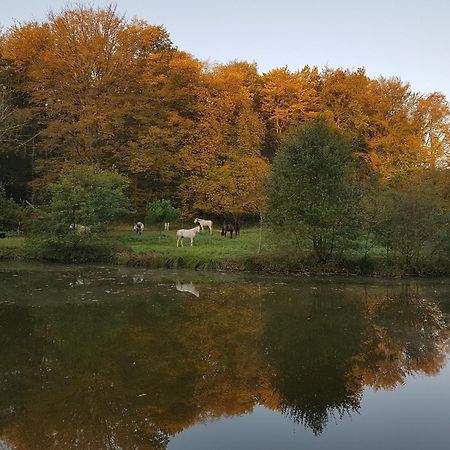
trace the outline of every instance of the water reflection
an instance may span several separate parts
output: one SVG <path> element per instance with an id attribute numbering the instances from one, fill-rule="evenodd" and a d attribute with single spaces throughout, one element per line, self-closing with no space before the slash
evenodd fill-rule
<path id="1" fill-rule="evenodd" d="M 177 280 L 176 286 L 176 290 L 182 292 L 187 292 L 197 297 L 200 295 L 198 290 L 192 282 L 188 283 L 182 283 L 178 281 Z"/>
<path id="2" fill-rule="evenodd" d="M 412 290 L 409 286 L 367 288 L 363 285 L 314 284 L 315 289 L 293 282 L 279 284 L 241 279 L 237 282 L 197 280 L 187 283 L 176 282 L 177 290 L 199 296 L 199 285 L 203 295 L 196 302 L 186 302 L 173 291 L 174 279 L 167 275 L 146 275 L 136 279 L 137 274 L 87 269 L 80 273 L 62 273 L 50 278 L 44 272 L 22 273 L 13 279 L 11 272 L 0 273 L 5 303 L 0 304 L 0 442 L 8 442 L 21 449 L 97 449 L 110 448 L 165 449 L 174 435 L 194 425 L 225 416 L 233 416 L 250 412 L 257 405 L 279 411 L 319 436 L 331 418 L 338 419 L 359 410 L 364 388 L 393 389 L 412 374 L 434 374 L 445 364 L 449 334 L 443 309 L 426 288 Z"/>

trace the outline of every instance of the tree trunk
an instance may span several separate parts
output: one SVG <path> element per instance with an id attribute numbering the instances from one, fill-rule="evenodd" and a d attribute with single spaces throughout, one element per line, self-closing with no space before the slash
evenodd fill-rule
<path id="1" fill-rule="evenodd" d="M 259 214 L 260 221 L 259 234 L 259 238 L 257 254 L 259 255 L 261 253 L 262 241 L 263 220 L 263 216 L 261 212 Z"/>

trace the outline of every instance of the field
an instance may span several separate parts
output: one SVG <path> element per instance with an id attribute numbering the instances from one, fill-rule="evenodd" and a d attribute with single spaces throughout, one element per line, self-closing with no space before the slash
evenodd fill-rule
<path id="1" fill-rule="evenodd" d="M 301 242 L 301 251 L 297 251 L 291 246 L 285 246 L 268 231 L 261 233 L 258 227 L 243 227 L 240 237 L 231 239 L 220 235 L 220 230 L 216 229 L 211 236 L 206 230 L 197 235 L 191 248 L 189 240 L 185 240 L 184 247 L 176 248 L 176 229 L 180 227 L 175 226 L 173 230 L 162 232 L 154 228 L 147 228 L 142 235 L 136 235 L 128 224 L 112 226 L 106 234 L 88 237 L 73 245 L 73 236 L 65 239 L 54 237 L 34 237 L 28 240 L 23 236 L 12 235 L 0 240 L 0 259 L 33 259 L 60 262 L 109 262 L 122 265 L 156 268 L 188 268 L 202 270 L 232 270 L 261 271 L 273 273 L 336 274 L 393 275 L 448 275 L 449 266 L 436 261 L 432 264 L 413 267 L 406 267 L 399 262 L 399 258 L 391 257 L 387 259 L 384 249 L 380 247 L 372 247 L 365 259 L 362 242 L 354 242 L 352 248 L 347 248 L 345 253 L 340 252 L 337 247 L 334 257 L 326 261 L 321 261 L 316 258 L 308 241 Z"/>
<path id="2" fill-rule="evenodd" d="M 163 266 L 179 266 L 197 268 L 218 268 L 222 266 L 224 261 L 240 261 L 257 255 L 259 243 L 259 229 L 255 228 L 244 229 L 238 238 L 222 237 L 219 230 L 214 230 L 212 236 L 208 231 L 200 232 L 196 237 L 191 248 L 189 239 L 184 239 L 184 246 L 176 248 L 176 230 L 161 232 L 154 230 L 146 230 L 141 236 L 119 227 L 110 231 L 110 239 L 114 242 L 119 242 L 132 252 L 131 260 L 138 262 L 146 260 L 145 256 L 157 258 Z"/>

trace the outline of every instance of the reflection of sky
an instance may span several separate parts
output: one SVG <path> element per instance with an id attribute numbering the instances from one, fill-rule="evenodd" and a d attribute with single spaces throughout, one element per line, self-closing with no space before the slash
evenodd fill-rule
<path id="1" fill-rule="evenodd" d="M 117 0 L 118 10 L 130 17 L 136 16 L 155 24 L 163 24 L 168 30 L 175 45 L 203 60 L 216 60 L 221 63 L 236 59 L 255 61 L 263 72 L 286 65 L 294 70 L 309 65 L 355 68 L 365 66 L 370 76 L 398 76 L 411 83 L 414 90 L 426 92 L 438 90 L 450 97 L 450 70 L 448 22 L 450 15 L 450 2 L 446 0 L 381 0 L 373 1 L 349 0 L 319 0 L 315 1 L 297 0 L 230 0 L 226 2 L 219 0 Z M 17 20 L 43 19 L 51 7 L 57 12 L 66 4 L 68 0 L 0 0 L 0 25 L 9 26 Z M 88 4 L 105 5 L 108 0 L 88 0 Z"/>
<path id="2" fill-rule="evenodd" d="M 321 435 L 315 436 L 310 429 L 306 429 L 301 425 L 294 425 L 286 416 L 263 407 L 255 407 L 252 413 L 237 417 L 225 418 L 206 424 L 196 425 L 171 438 L 168 450 L 227 450 L 231 449 L 286 450 L 294 449 L 323 450 L 443 450 L 449 447 L 444 443 L 450 443 L 450 365 L 448 364 L 438 375 L 426 377 L 419 376 L 407 378 L 405 385 L 391 391 L 387 390 L 375 391 L 367 388 L 364 393 L 359 414 L 355 413 L 335 422 L 331 420 Z"/>

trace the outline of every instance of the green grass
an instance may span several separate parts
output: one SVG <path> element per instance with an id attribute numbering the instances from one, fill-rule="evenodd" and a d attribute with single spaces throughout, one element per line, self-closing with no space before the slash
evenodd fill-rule
<path id="1" fill-rule="evenodd" d="M 11 236 L 7 236 L 6 238 L 0 239 L 0 259 L 16 259 L 20 258 L 24 256 L 24 250 L 25 238 L 22 236 L 18 236 L 15 235 Z"/>
<path id="2" fill-rule="evenodd" d="M 135 234 L 112 231 L 111 236 L 130 247 L 135 253 L 150 252 L 156 252 L 164 254 L 191 254 L 199 256 L 216 256 L 221 258 L 232 255 L 237 256 L 248 256 L 256 253 L 258 248 L 258 230 L 254 229 L 249 229 L 242 232 L 241 236 L 232 239 L 221 236 L 219 232 L 215 232 L 211 235 L 206 231 L 199 233 L 194 240 L 194 244 L 191 248 L 189 239 L 183 239 L 184 247 L 176 248 L 176 230 L 161 233 L 153 231 L 146 231 L 140 236 Z"/>
<path id="3" fill-rule="evenodd" d="M 6 238 L 2 239 L 0 239 L 0 248 L 5 248 L 16 249 L 21 247 L 24 245 L 25 239 L 23 236 L 7 236 Z"/>
<path id="4" fill-rule="evenodd" d="M 23 236 L 11 236 L 0 240 L 0 259 L 45 259 L 59 261 L 81 261 L 86 260 L 93 261 L 107 250 L 110 256 L 106 260 L 123 265 L 157 268 L 161 267 L 174 268 L 237 270 L 259 271 L 277 273 L 288 273 L 292 272 L 318 274 L 323 273 L 348 273 L 374 275 L 432 274 L 438 275 L 448 274 L 450 268 L 434 262 L 419 268 L 406 268 L 393 258 L 388 261 L 382 247 L 371 247 L 367 260 L 363 258 L 364 253 L 363 242 L 355 242 L 342 253 L 337 250 L 335 258 L 326 262 L 318 261 L 312 252 L 311 243 L 306 240 L 300 243 L 300 251 L 274 237 L 269 231 L 262 234 L 262 252 L 258 255 L 259 239 L 260 235 L 258 227 L 242 228 L 240 237 L 231 239 L 220 235 L 220 230 L 215 230 L 211 236 L 207 230 L 198 234 L 191 248 L 189 240 L 184 240 L 184 247 L 176 247 L 176 227 L 168 232 L 161 232 L 154 228 L 147 228 L 142 235 L 136 235 L 128 225 L 119 225 L 110 228 L 108 232 L 99 239 L 87 240 L 84 244 L 83 253 L 74 258 L 72 249 L 59 246 L 57 251 L 55 245 L 48 247 L 44 238 L 35 237 L 27 241 Z M 62 250 L 70 250 L 71 260 Z"/>
<path id="5" fill-rule="evenodd" d="M 161 233 L 154 230 L 147 230 L 140 236 L 128 231 L 115 229 L 110 232 L 110 239 L 120 243 L 128 248 L 135 257 L 130 259 L 136 262 L 143 261 L 148 254 L 154 255 L 153 263 L 171 267 L 210 268 L 218 268 L 223 266 L 224 260 L 229 263 L 251 257 L 257 254 L 259 238 L 259 229 L 252 228 L 243 230 L 240 236 L 232 239 L 221 236 L 219 231 L 215 231 L 211 236 L 208 231 L 200 232 L 194 240 L 194 244 L 191 248 L 190 239 L 184 239 L 184 247 L 176 247 L 176 230 Z M 155 262 L 155 255 L 159 255 Z"/>

